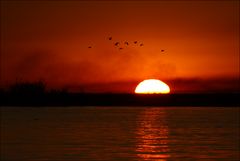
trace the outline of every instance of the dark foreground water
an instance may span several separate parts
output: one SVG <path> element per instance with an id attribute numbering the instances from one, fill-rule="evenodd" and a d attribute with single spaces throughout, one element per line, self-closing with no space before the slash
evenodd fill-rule
<path id="1" fill-rule="evenodd" d="M 99 161 L 148 161 L 152 160 L 161 161 L 238 161 L 239 157 L 240 135 L 239 136 L 240 125 L 239 118 L 240 108 L 194 107 L 179 107 L 173 108 L 151 107 L 44 107 L 40 108 L 18 107 L 1 107 L 1 161 Z"/>

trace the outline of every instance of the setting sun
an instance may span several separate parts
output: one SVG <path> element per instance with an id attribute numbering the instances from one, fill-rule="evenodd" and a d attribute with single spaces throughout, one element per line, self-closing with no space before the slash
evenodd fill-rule
<path id="1" fill-rule="evenodd" d="M 135 90 L 135 93 L 142 94 L 166 94 L 170 92 L 170 90 L 169 86 L 165 83 L 159 80 L 155 79 L 148 79 L 143 81 L 138 84 Z"/>

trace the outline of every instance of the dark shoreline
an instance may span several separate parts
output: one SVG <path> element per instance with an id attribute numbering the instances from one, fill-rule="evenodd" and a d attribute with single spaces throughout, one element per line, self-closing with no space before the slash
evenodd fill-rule
<path id="1" fill-rule="evenodd" d="M 30 95 L 24 94 L 1 94 L 1 101 L 0 106 L 31 106 L 35 107 L 46 106 L 103 106 L 215 106 L 224 107 L 228 106 L 233 107 L 240 107 L 240 93 L 221 93 L 215 94 L 217 93 L 199 94 L 172 94 L 156 95 L 122 94 L 97 94 L 75 93 L 61 93 L 57 94 L 47 93 L 45 94 Z"/>

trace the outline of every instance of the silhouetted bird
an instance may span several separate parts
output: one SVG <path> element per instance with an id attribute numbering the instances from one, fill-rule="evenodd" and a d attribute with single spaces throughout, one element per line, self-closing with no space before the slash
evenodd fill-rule
<path id="1" fill-rule="evenodd" d="M 89 47 L 89 49 L 93 47 L 89 46 L 88 49 Z"/>
<path id="2" fill-rule="evenodd" d="M 112 40 L 112 37 L 109 37 L 109 40 Z"/>
<path id="3" fill-rule="evenodd" d="M 118 46 L 119 44 L 119 42 L 117 42 L 113 45 Z"/>
<path id="4" fill-rule="evenodd" d="M 129 43 L 127 41 L 123 44 L 128 45 L 129 45 Z"/>
<path id="5" fill-rule="evenodd" d="M 162 49 L 161 52 L 162 52 L 166 51 Z"/>
<path id="6" fill-rule="evenodd" d="M 137 41 L 134 41 L 134 44 L 137 44 Z"/>
<path id="7" fill-rule="evenodd" d="M 140 46 L 143 46 L 143 43 L 141 43 Z"/>
<path id="8" fill-rule="evenodd" d="M 122 50 L 124 48 L 119 48 L 119 50 Z"/>

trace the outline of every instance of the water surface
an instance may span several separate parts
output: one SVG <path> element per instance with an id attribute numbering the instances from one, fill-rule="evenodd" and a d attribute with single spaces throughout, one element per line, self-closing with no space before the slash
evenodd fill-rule
<path id="1" fill-rule="evenodd" d="M 115 161 L 119 160 L 126 161 L 184 161 L 235 161 L 239 160 L 239 144 L 240 140 L 239 131 L 239 118 L 240 108 L 220 107 L 136 107 L 41 107 L 37 108 L 25 107 L 1 107 L 1 161 L 101 161 Z"/>

